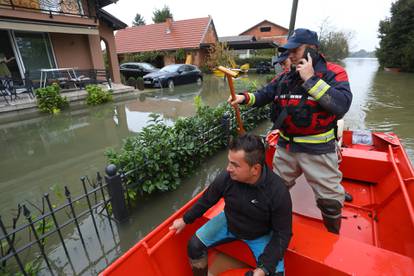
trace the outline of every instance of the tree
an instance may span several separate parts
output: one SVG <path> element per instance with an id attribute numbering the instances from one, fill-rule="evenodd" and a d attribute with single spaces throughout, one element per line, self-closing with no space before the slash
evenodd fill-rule
<path id="1" fill-rule="evenodd" d="M 337 61 L 341 60 L 345 58 L 349 55 L 349 41 L 352 39 L 353 35 L 351 32 L 342 31 L 338 31 L 329 23 L 329 19 L 327 17 L 321 24 L 319 32 L 320 52 L 325 56 L 327 60 L 332 61 Z"/>
<path id="2" fill-rule="evenodd" d="M 161 23 L 166 21 L 168 17 L 169 18 L 173 19 L 173 16 L 171 12 L 169 7 L 167 6 L 165 6 L 161 9 L 156 9 L 153 11 L 153 15 L 152 19 L 154 23 Z"/>
<path id="3" fill-rule="evenodd" d="M 139 13 L 137 13 L 132 24 L 134 26 L 146 25 L 145 20 Z"/>
<path id="4" fill-rule="evenodd" d="M 209 52 L 206 64 L 211 71 L 221 65 L 227 67 L 234 67 L 235 65 L 234 56 L 233 52 L 229 50 L 226 43 L 223 43 L 217 42 L 209 48 L 208 52 Z"/>
<path id="5" fill-rule="evenodd" d="M 391 5 L 391 18 L 380 21 L 379 25 L 378 36 L 380 40 L 379 47 L 376 52 L 377 57 L 381 66 L 384 67 L 396 67 L 401 68 L 401 71 L 414 72 L 414 0 L 399 0 Z"/>

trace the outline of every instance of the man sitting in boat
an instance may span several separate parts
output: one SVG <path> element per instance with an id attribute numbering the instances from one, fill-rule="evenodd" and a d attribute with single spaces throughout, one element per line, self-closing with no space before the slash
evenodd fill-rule
<path id="1" fill-rule="evenodd" d="M 338 120 L 342 118 L 349 109 L 352 101 L 352 95 L 345 69 L 338 65 L 326 61 L 324 57 L 318 52 L 319 42 L 316 32 L 306 29 L 296 29 L 286 44 L 278 50 L 283 51 L 288 51 L 290 60 L 294 66 L 290 72 L 282 75 L 262 89 L 252 93 L 244 93 L 236 96 L 236 100 L 228 99 L 232 105 L 243 104 L 254 106 L 263 106 L 272 102 L 275 116 L 273 117 L 274 127 L 280 130 L 280 136 L 273 162 L 275 172 L 285 179 L 290 187 L 294 185 L 297 178 L 303 173 L 307 181 L 311 185 L 326 228 L 331 232 L 338 234 L 340 229 L 341 221 L 341 213 L 345 197 L 345 192 L 341 182 L 342 174 L 339 170 L 335 134 L 335 128 Z"/>
<path id="2" fill-rule="evenodd" d="M 224 211 L 209 221 L 192 236 L 188 244 L 188 254 L 194 275 L 207 275 L 207 250 L 211 247 L 235 240 L 242 240 L 249 246 L 257 262 L 257 267 L 252 274 L 256 276 L 263 275 L 284 275 L 284 266 L 283 257 L 292 235 L 292 206 L 290 194 L 282 179 L 265 165 L 265 150 L 264 145 L 260 137 L 250 134 L 246 134 L 238 138 L 232 139 L 229 145 L 228 161 L 227 170 L 218 175 L 191 209 L 186 212 L 182 218 L 175 220 L 170 228 L 178 233 L 184 229 L 185 225 L 193 222 L 219 201 L 223 196 L 225 203 Z"/>

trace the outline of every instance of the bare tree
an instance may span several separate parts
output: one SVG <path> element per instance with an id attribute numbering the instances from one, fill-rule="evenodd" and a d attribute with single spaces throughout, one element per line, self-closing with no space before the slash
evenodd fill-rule
<path id="1" fill-rule="evenodd" d="M 349 50 L 350 48 L 349 43 L 352 39 L 354 35 L 353 32 L 341 30 L 339 32 L 330 22 L 329 16 L 322 21 L 322 22 L 319 28 L 320 51 L 328 60 L 333 61 L 338 61 L 345 58 L 349 55 Z"/>

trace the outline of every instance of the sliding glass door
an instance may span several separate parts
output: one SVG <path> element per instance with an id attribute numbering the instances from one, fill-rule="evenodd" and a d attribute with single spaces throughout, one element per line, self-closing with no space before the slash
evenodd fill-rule
<path id="1" fill-rule="evenodd" d="M 19 52 L 25 70 L 30 72 L 39 71 L 40 69 L 55 68 L 56 65 L 49 37 L 47 33 L 25 32 L 15 31 L 14 36 L 17 48 Z"/>
<path id="2" fill-rule="evenodd" d="M 0 77 L 5 77 L 3 76 L 11 77 L 16 80 L 21 79 L 21 76 L 18 64 L 18 61 L 16 57 L 15 53 L 13 49 L 13 44 L 12 44 L 10 39 L 9 32 L 6 30 L 0 30 L 0 59 L 6 58 L 9 61 L 5 63 L 0 63 Z"/>

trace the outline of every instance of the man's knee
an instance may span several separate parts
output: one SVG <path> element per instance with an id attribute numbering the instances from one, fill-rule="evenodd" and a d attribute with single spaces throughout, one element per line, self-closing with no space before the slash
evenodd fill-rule
<path id="1" fill-rule="evenodd" d="M 202 259 L 207 257 L 207 248 L 200 240 L 196 235 L 193 235 L 190 239 L 188 243 L 187 251 L 188 255 L 191 260 L 197 260 Z"/>
<path id="2" fill-rule="evenodd" d="M 341 216 L 341 211 L 342 207 L 341 203 L 337 200 L 333 199 L 328 199 L 324 198 L 322 199 L 318 199 L 317 201 L 317 205 L 318 207 L 321 211 L 324 216 L 332 218 L 337 218 Z"/>

